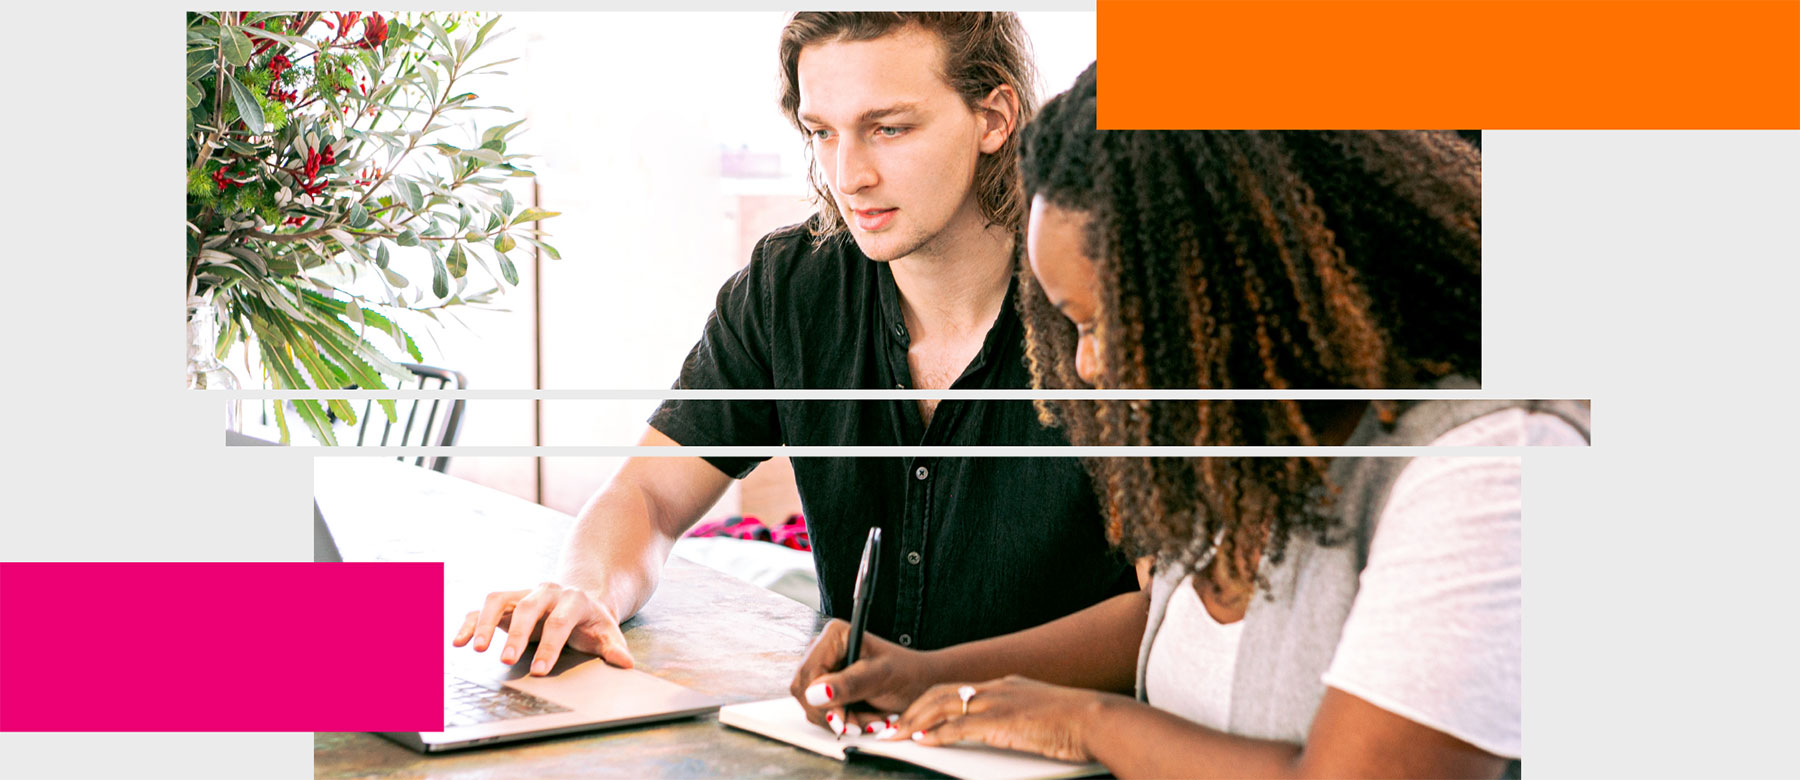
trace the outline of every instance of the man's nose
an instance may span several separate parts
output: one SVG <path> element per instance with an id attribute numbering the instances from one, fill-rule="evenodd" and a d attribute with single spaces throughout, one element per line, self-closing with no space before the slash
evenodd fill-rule
<path id="1" fill-rule="evenodd" d="M 840 194 L 847 196 L 876 185 L 880 180 L 866 145 L 854 139 L 845 139 L 837 146 L 837 188 Z"/>

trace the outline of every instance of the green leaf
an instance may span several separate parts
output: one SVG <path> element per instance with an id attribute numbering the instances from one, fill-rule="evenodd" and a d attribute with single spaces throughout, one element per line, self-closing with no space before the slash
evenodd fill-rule
<path id="1" fill-rule="evenodd" d="M 554 217 L 560 215 L 560 212 L 541 210 L 534 207 L 528 207 L 513 219 L 511 224 L 515 225 L 527 222 L 537 221 Z"/>
<path id="2" fill-rule="evenodd" d="M 438 100 L 442 91 L 440 87 L 436 70 L 429 67 L 421 67 L 419 72 L 424 82 L 427 91 L 426 99 L 434 102 Z"/>
<path id="3" fill-rule="evenodd" d="M 216 67 L 216 56 L 212 56 L 210 52 L 206 52 L 206 56 L 202 58 L 191 58 L 186 80 L 192 82 L 197 82 L 211 74 Z"/>
<path id="4" fill-rule="evenodd" d="M 382 268 L 381 270 L 388 284 L 397 288 L 407 288 L 409 285 L 409 280 L 399 274 L 388 268 Z"/>
<path id="5" fill-rule="evenodd" d="M 353 333 L 345 332 L 336 332 L 332 329 L 314 325 L 306 328 L 307 332 L 321 348 L 324 354 L 346 370 L 352 383 L 363 389 L 388 389 L 371 363 L 363 359 L 353 345 L 367 343 Z M 404 370 L 384 358 L 381 362 L 399 370 Z M 351 306 L 349 310 L 356 311 L 358 307 Z"/>
<path id="6" fill-rule="evenodd" d="M 466 150 L 461 151 L 462 156 L 473 158 L 485 162 L 493 164 L 498 164 L 505 161 L 499 153 L 491 149 L 481 148 L 476 149 Z"/>
<path id="7" fill-rule="evenodd" d="M 309 399 L 299 399 L 292 402 L 295 408 L 316 438 L 325 446 L 337 446 L 337 442 L 324 409 L 318 401 Z"/>
<path id="8" fill-rule="evenodd" d="M 291 435 L 287 424 L 284 401 L 276 399 L 268 401 L 274 411 L 274 415 L 279 432 L 279 443 L 286 445 L 291 443 Z"/>
<path id="9" fill-rule="evenodd" d="M 512 214 L 515 204 L 514 198 L 510 190 L 502 192 L 500 203 L 501 212 L 508 217 Z"/>
<path id="10" fill-rule="evenodd" d="M 498 257 L 503 279 L 510 285 L 517 285 L 519 282 L 518 272 L 515 266 L 507 255 L 502 253 Z"/>
<path id="11" fill-rule="evenodd" d="M 225 75 L 234 101 L 240 115 L 250 132 L 260 134 L 265 130 L 265 120 L 261 106 L 253 94 L 229 73 Z"/>
<path id="12" fill-rule="evenodd" d="M 259 328 L 259 342 L 263 356 L 263 363 L 278 387 L 289 389 L 310 389 L 289 357 L 290 353 L 274 346 L 264 337 Z M 315 401 L 302 399 L 293 401 L 293 406 L 304 422 L 322 444 L 335 447 L 336 440 L 324 413 L 324 409 Z M 287 441 L 288 435 L 285 421 L 278 409 L 278 424 L 283 432 L 283 440 Z M 279 406 L 281 401 L 273 401 Z"/>
<path id="13" fill-rule="evenodd" d="M 469 51 L 474 51 L 481 46 L 492 29 L 500 20 L 500 16 L 496 15 L 495 17 L 482 26 L 476 35 Z"/>
<path id="14" fill-rule="evenodd" d="M 483 132 L 481 138 L 484 143 L 491 141 L 498 140 L 504 141 L 508 133 L 524 122 L 524 118 L 505 125 L 492 127 Z"/>
<path id="15" fill-rule="evenodd" d="M 446 51 L 453 51 L 453 46 L 449 34 L 433 19 L 429 15 L 421 17 L 421 24 L 430 34 L 434 38 L 441 43 Z"/>
<path id="16" fill-rule="evenodd" d="M 248 63 L 253 52 L 253 46 L 245 35 L 236 26 L 225 26 L 220 30 L 221 40 L 221 48 L 227 61 L 235 67 L 245 67 Z"/>
<path id="17" fill-rule="evenodd" d="M 409 179 L 400 181 L 400 193 L 403 200 L 409 209 L 416 212 L 423 206 L 423 197 L 416 182 Z"/>
<path id="18" fill-rule="evenodd" d="M 241 330 L 241 326 L 237 318 L 228 316 L 224 320 L 214 347 L 214 357 L 222 361 L 226 358 L 231 347 L 237 340 Z"/>
<path id="19" fill-rule="evenodd" d="M 188 83 L 186 89 L 186 106 L 191 109 L 201 104 L 204 98 L 204 94 L 201 88 L 196 84 L 192 83 Z"/>
<path id="20" fill-rule="evenodd" d="M 377 249 L 376 262 L 378 267 L 385 270 L 388 266 L 389 262 L 389 251 L 385 242 L 377 242 Z"/>
<path id="21" fill-rule="evenodd" d="M 348 221 L 351 227 L 361 229 L 367 226 L 372 221 L 367 212 L 360 203 L 357 204 L 353 204 L 348 214 Z"/>
<path id="22" fill-rule="evenodd" d="M 395 243 L 402 247 L 419 247 L 420 241 L 418 234 L 412 230 L 408 229 L 400 233 L 395 239 Z"/>
<path id="23" fill-rule="evenodd" d="M 449 297 L 449 274 L 442 259 L 433 252 L 432 257 L 432 268 L 433 272 L 432 287 L 433 294 L 440 299 Z"/>
<path id="24" fill-rule="evenodd" d="M 466 275 L 468 268 L 467 257 L 461 242 L 454 242 L 448 254 L 446 265 L 449 274 L 453 277 L 460 278 Z"/>
<path id="25" fill-rule="evenodd" d="M 516 245 L 516 241 L 511 237 L 509 233 L 501 232 L 494 240 L 494 248 L 504 256 L 504 253 L 511 251 Z"/>

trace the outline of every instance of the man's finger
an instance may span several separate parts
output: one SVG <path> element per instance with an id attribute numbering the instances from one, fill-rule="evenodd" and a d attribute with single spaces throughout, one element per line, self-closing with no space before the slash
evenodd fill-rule
<path id="1" fill-rule="evenodd" d="M 521 600 L 514 606 L 507 630 L 507 640 L 500 659 L 503 663 L 511 664 L 523 657 L 525 649 L 545 612 L 547 597 L 539 591 Z"/>
<path id="2" fill-rule="evenodd" d="M 618 626 L 609 618 L 604 626 L 596 627 L 599 638 L 598 654 L 604 661 L 619 668 L 630 669 L 634 667 L 634 660 Z"/>
<path id="3" fill-rule="evenodd" d="M 529 674 L 538 676 L 547 675 L 559 656 L 571 632 L 582 617 L 581 612 L 585 605 L 581 600 L 586 596 L 575 590 L 564 590 L 544 618 L 538 646 Z"/>
<path id="4" fill-rule="evenodd" d="M 486 652 L 491 643 L 493 632 L 500 621 L 503 613 L 509 609 L 515 601 L 523 595 L 525 591 L 502 591 L 490 593 L 486 598 L 478 618 L 474 636 L 475 648 L 476 652 Z"/>
<path id="5" fill-rule="evenodd" d="M 471 611 L 466 616 L 461 626 L 455 635 L 452 643 L 454 647 L 463 647 L 473 635 L 479 616 L 479 611 Z"/>

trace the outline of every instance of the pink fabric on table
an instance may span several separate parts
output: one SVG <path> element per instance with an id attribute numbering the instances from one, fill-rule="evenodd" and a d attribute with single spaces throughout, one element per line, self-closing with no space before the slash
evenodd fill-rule
<path id="1" fill-rule="evenodd" d="M 746 540 L 770 542 L 801 551 L 810 551 L 811 547 L 805 520 L 801 514 L 795 514 L 779 525 L 771 527 L 754 516 L 732 516 L 700 523 L 687 533 L 687 537 L 724 537 Z"/>

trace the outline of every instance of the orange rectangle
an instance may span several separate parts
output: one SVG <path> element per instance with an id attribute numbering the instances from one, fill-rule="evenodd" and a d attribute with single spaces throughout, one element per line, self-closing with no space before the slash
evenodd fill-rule
<path id="1" fill-rule="evenodd" d="M 1800 129 L 1800 0 L 1098 0 L 1101 129 L 1300 129 L 1449 128 L 1513 129 Z"/>

